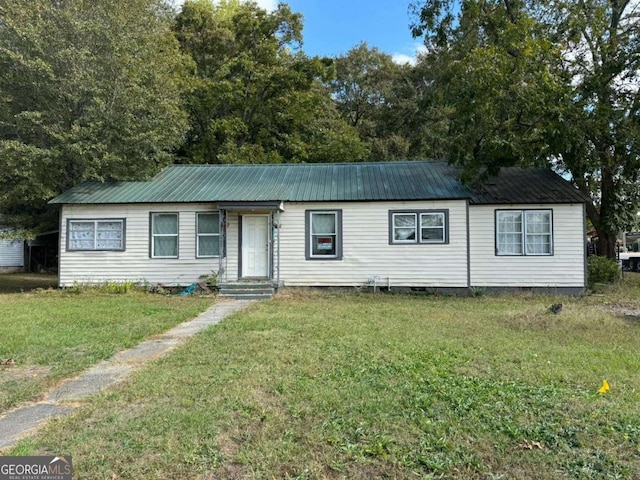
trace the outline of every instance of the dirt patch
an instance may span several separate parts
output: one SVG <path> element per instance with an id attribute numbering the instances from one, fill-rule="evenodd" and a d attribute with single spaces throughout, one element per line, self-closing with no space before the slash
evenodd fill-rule
<path id="1" fill-rule="evenodd" d="M 38 377 L 44 377 L 51 371 L 51 366 L 29 365 L 10 364 L 8 365 L 0 365 L 0 385 L 5 383 L 30 379 Z"/>
<path id="2" fill-rule="evenodd" d="M 500 323 L 511 330 L 520 331 L 546 331 L 556 329 L 562 324 L 561 315 L 554 314 L 547 310 L 536 309 L 536 310 L 513 312 L 500 319 Z"/>
<path id="3" fill-rule="evenodd" d="M 223 478 L 230 480 L 238 480 L 248 478 L 250 471 L 250 467 L 237 463 L 228 463 L 230 464 L 225 464 L 218 469 L 205 472 L 201 479 L 206 480 L 215 480 Z"/>
<path id="4" fill-rule="evenodd" d="M 605 309 L 610 312 L 616 315 L 621 316 L 628 320 L 640 322 L 640 308 L 638 305 L 626 304 L 614 303 L 606 306 Z"/>
<path id="5" fill-rule="evenodd" d="M 226 459 L 232 459 L 239 453 L 240 449 L 240 444 L 238 440 L 240 433 L 238 429 L 233 432 L 223 432 L 217 436 L 217 443 L 221 453 Z"/>
<path id="6" fill-rule="evenodd" d="M 53 274 L 19 273 L 9 273 L 5 274 L 0 274 L 0 294 L 16 293 L 29 292 L 36 289 L 41 289 L 56 288 L 58 281 L 57 275 Z"/>

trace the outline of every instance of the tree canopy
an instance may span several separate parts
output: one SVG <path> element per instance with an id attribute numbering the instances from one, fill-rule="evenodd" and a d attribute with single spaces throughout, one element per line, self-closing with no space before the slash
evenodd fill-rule
<path id="1" fill-rule="evenodd" d="M 302 38 L 302 18 L 283 3 L 274 12 L 267 12 L 255 4 L 231 0 L 215 4 L 208 0 L 187 0 L 177 18 L 175 32 L 184 52 L 192 57 L 196 65 L 192 80 L 193 89 L 185 101 L 192 121 L 186 140 L 179 154 L 184 162 L 203 163 L 255 163 L 352 161 L 363 157 L 366 150 L 356 131 L 341 118 L 323 83 L 331 78 L 334 72 L 331 59 L 309 58 L 300 50 Z"/>
<path id="2" fill-rule="evenodd" d="M 515 165 L 544 165 L 568 175 L 582 191 L 594 200 L 586 210 L 599 235 L 602 253 L 613 257 L 616 231 L 627 228 L 636 212 L 640 193 L 637 176 L 640 169 L 640 100 L 638 89 L 640 58 L 639 10 L 629 0 L 472 0 L 461 2 L 453 0 L 429 0 L 414 4 L 416 22 L 413 28 L 414 35 L 423 36 L 430 53 L 424 57 L 424 68 L 432 74 L 434 90 L 440 91 L 443 106 L 449 108 L 446 144 L 450 160 L 464 167 L 466 179 L 472 181 L 497 172 L 500 168 Z"/>
<path id="3" fill-rule="evenodd" d="M 414 65 L 396 65 L 389 55 L 363 43 L 335 58 L 308 57 L 303 50 L 303 18 L 283 3 L 270 13 L 254 3 L 237 0 L 186 0 L 177 13 L 162 0 L 116 0 L 96 3 L 83 0 L 0 0 L 0 209 L 5 225 L 46 229 L 47 199 L 84 180 L 120 180 L 148 178 L 168 162 L 199 163 L 334 162 L 423 158 L 443 158 L 463 167 L 465 180 L 474 184 L 508 166 L 544 166 L 562 173 L 593 199 L 586 210 L 602 242 L 600 251 L 612 257 L 616 232 L 634 222 L 640 196 L 640 78 L 640 7 L 633 0 L 414 0 L 413 34 L 424 39 L 427 50 Z"/>
<path id="4" fill-rule="evenodd" d="M 113 180 L 140 179 L 155 173 L 171 160 L 170 151 L 178 145 L 187 126 L 187 117 L 180 106 L 185 67 L 190 61 L 180 53 L 178 44 L 171 32 L 171 13 L 160 0 L 113 0 L 109 2 L 29 0 L 1 0 L 0 9 L 0 210 L 4 215 L 3 222 L 20 226 L 46 228 L 42 223 L 57 217 L 47 216 L 46 201 L 60 192 L 85 180 Z"/>

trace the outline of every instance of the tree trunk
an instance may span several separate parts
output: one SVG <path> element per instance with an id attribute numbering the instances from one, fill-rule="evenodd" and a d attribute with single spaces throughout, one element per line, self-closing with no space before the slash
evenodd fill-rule
<path id="1" fill-rule="evenodd" d="M 599 216 L 599 223 L 594 225 L 598 234 L 598 255 L 612 259 L 616 259 L 616 239 L 617 231 L 612 231 L 616 223 L 613 218 L 615 207 L 616 198 L 615 193 L 616 189 L 613 171 L 609 166 L 612 162 L 605 152 L 602 156 L 601 164 L 607 166 L 602 168 L 601 173 L 602 177 L 601 182 L 601 202 Z"/>
<path id="2" fill-rule="evenodd" d="M 616 259 L 616 234 L 612 233 L 602 233 L 598 232 L 598 255 L 606 257 L 612 259 Z"/>

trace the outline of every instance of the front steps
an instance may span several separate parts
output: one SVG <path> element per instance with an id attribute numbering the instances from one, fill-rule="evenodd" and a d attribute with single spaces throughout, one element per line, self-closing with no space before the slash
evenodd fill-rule
<path id="1" fill-rule="evenodd" d="M 258 281 L 254 282 L 244 281 L 246 282 L 229 282 L 220 284 L 219 289 L 219 297 L 241 300 L 265 300 L 271 298 L 275 292 L 275 287 L 272 283 L 267 281 L 261 282 Z"/>

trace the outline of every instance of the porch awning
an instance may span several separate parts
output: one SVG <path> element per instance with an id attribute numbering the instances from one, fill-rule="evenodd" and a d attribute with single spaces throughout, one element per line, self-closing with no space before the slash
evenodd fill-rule
<path id="1" fill-rule="evenodd" d="M 282 201 L 264 201 L 252 202 L 249 201 L 245 202 L 218 202 L 217 205 L 220 210 L 233 211 L 262 211 L 267 210 L 271 211 L 273 210 L 284 211 L 284 206 Z"/>

